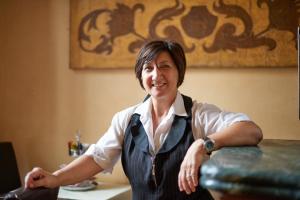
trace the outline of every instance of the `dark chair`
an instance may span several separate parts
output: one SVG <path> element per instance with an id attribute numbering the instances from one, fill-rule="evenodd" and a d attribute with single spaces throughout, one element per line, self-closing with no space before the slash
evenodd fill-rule
<path id="1" fill-rule="evenodd" d="M 13 147 L 11 142 L 0 142 L 0 199 L 11 200 L 39 200 L 37 199 L 46 200 L 56 200 L 59 188 L 50 189 L 46 188 L 25 189 L 21 186 L 21 182 L 16 159 Z"/>
<path id="2" fill-rule="evenodd" d="M 4 198 L 4 200 L 57 200 L 58 193 L 59 191 L 59 187 L 51 189 L 49 188 L 38 187 L 40 188 L 30 189 L 28 189 L 20 188 L 16 190 L 14 190 L 8 193 Z"/>
<path id="3" fill-rule="evenodd" d="M 1 195 L 7 193 L 12 190 L 14 190 L 21 187 L 21 182 L 16 159 L 15 153 L 11 142 L 0 142 L 0 193 L 0 197 L 2 197 L 5 195 Z"/>

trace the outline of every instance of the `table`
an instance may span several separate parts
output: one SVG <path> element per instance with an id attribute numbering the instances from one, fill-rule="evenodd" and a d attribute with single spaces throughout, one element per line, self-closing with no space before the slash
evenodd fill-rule
<path id="1" fill-rule="evenodd" d="M 254 200 L 263 199 L 279 199 L 300 200 L 300 140 L 263 140 L 258 146 L 238 147 L 229 147 L 223 148 L 218 151 L 206 162 L 201 166 L 201 176 L 200 181 L 202 186 L 206 188 L 219 193 L 222 200 L 256 199 Z"/>
<path id="2" fill-rule="evenodd" d="M 109 183 L 97 182 L 98 184 L 96 188 L 92 190 L 84 191 L 71 191 L 60 188 L 59 190 L 58 197 L 59 200 L 69 199 L 76 200 L 104 200 L 108 199 L 115 200 L 130 200 L 131 198 L 131 189 L 130 185 L 126 185 L 116 184 Z"/>

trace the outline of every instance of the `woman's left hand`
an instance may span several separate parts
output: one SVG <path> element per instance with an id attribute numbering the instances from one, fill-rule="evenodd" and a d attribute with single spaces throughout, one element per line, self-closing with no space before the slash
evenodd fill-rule
<path id="1" fill-rule="evenodd" d="M 198 178 L 199 168 L 203 161 L 206 156 L 206 152 L 204 148 L 204 140 L 202 139 L 197 139 L 189 148 L 187 152 L 181 165 L 178 177 L 178 183 L 180 191 L 184 191 L 188 194 L 191 194 L 191 192 L 195 192 L 196 187 L 198 184 Z"/>

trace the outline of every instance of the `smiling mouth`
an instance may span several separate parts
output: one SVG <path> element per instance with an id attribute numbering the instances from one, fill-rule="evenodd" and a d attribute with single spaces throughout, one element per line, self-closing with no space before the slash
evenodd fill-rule
<path id="1" fill-rule="evenodd" d="M 153 82 L 152 87 L 161 87 L 167 84 L 165 83 L 154 83 Z"/>

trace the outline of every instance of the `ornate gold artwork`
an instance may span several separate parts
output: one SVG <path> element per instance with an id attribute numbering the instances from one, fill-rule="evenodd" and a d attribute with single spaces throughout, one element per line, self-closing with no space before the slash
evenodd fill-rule
<path id="1" fill-rule="evenodd" d="M 168 39 L 178 41 L 184 48 L 187 57 L 188 67 L 296 67 L 297 60 L 296 36 L 300 12 L 298 12 L 300 4 L 292 0 L 190 0 L 186 1 L 172 0 L 125 0 L 121 1 L 113 0 L 71 0 L 71 49 L 70 60 L 71 68 L 81 69 L 88 68 L 133 68 L 135 61 L 136 55 L 140 47 L 147 41 L 158 39 Z"/>

